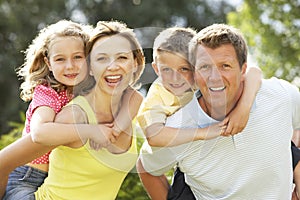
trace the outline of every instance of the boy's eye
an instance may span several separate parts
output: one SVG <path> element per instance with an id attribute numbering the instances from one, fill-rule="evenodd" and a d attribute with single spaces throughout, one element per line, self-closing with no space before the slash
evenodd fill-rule
<path id="1" fill-rule="evenodd" d="M 191 71 L 191 69 L 187 67 L 183 67 L 179 69 L 179 72 L 187 72 Z"/>
<path id="2" fill-rule="evenodd" d="M 206 65 L 201 65 L 197 67 L 197 70 L 204 70 L 209 69 L 209 65 L 208 65 L 204 64 Z"/>

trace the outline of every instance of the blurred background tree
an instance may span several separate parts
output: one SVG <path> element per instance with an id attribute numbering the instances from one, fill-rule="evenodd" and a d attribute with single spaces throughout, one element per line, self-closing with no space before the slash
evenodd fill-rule
<path id="1" fill-rule="evenodd" d="M 256 62 L 263 70 L 265 77 L 276 76 L 292 82 L 299 86 L 300 67 L 300 11 L 300 0 L 188 0 L 68 0 L 64 1 L 58 0 L 47 1 L 39 0 L 0 0 L 0 55 L 0 107 L 1 111 L 0 120 L 0 149 L 7 145 L 19 137 L 24 124 L 24 114 L 29 103 L 23 103 L 19 97 L 19 90 L 20 80 L 16 77 L 15 69 L 22 65 L 24 57 L 23 52 L 27 47 L 40 29 L 61 19 L 70 19 L 77 22 L 95 25 L 98 20 L 120 20 L 128 24 L 128 26 L 134 29 L 144 49 L 147 65 L 141 80 L 142 85 L 146 88 L 156 77 L 150 65 L 152 61 L 152 43 L 158 32 L 164 28 L 176 25 L 193 27 L 198 30 L 213 23 L 229 23 L 241 29 L 247 39 L 251 54 Z M 134 168 L 125 180 L 117 199 L 122 200 L 134 199 L 138 200 L 149 199 L 140 183 Z"/>

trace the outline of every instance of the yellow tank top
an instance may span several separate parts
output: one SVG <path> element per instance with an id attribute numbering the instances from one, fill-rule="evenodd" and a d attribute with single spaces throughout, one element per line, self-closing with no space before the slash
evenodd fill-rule
<path id="1" fill-rule="evenodd" d="M 115 199 L 122 183 L 127 174 L 135 165 L 137 157 L 135 126 L 133 122 L 133 137 L 131 147 L 127 152 L 120 154 L 113 154 L 105 149 L 99 151 L 95 151 L 90 148 L 88 142 L 83 146 L 79 148 L 73 148 L 62 146 L 55 148 L 50 155 L 50 159 L 49 174 L 44 183 L 37 191 L 35 194 L 37 200 L 102 200 L 111 200 Z M 86 112 L 90 124 L 95 124 L 97 123 L 95 115 L 90 106 L 84 97 L 78 96 L 69 103 L 78 105 Z"/>

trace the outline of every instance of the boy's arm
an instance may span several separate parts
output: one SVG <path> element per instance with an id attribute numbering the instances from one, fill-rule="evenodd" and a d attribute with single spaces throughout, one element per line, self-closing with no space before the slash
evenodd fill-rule
<path id="1" fill-rule="evenodd" d="M 131 88 L 127 88 L 124 95 L 122 99 L 120 111 L 119 110 L 118 114 L 115 119 L 113 128 L 115 132 L 116 136 L 122 132 L 126 131 L 128 128 L 132 123 L 132 121 L 136 116 L 139 110 L 139 108 L 143 100 L 143 97 L 138 91 Z"/>
<path id="2" fill-rule="evenodd" d="M 262 77 L 262 72 L 260 68 L 256 67 L 250 67 L 247 72 L 244 84 L 244 88 L 243 93 L 236 106 L 223 121 L 223 125 L 227 125 L 226 131 L 225 129 L 224 135 L 233 135 L 238 133 L 242 131 L 245 127 L 248 121 L 251 108 L 254 101 L 257 93 L 261 85 Z"/>
<path id="3" fill-rule="evenodd" d="M 13 170 L 17 167 L 21 166 L 28 163 L 33 160 L 45 154 L 55 148 L 57 146 L 46 146 L 38 144 L 33 142 L 30 135 L 28 134 L 19 139 L 6 147 L 0 151 L 0 198 L 1 200 L 1 195 L 3 195 L 5 191 L 7 183 L 8 176 L 12 170 Z"/>
<path id="4" fill-rule="evenodd" d="M 164 124 L 155 123 L 146 128 L 146 134 L 147 140 L 150 146 L 162 147 L 167 146 L 175 146 L 194 141 L 199 140 L 206 140 L 215 138 L 223 134 L 223 132 L 226 127 L 227 126 L 221 126 L 221 125 L 217 123 L 212 125 L 205 128 L 190 128 L 184 129 L 168 127 L 164 126 Z"/>

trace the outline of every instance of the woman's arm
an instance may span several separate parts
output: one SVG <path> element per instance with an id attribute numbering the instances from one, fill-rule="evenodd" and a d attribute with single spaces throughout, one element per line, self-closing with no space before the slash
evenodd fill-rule
<path id="1" fill-rule="evenodd" d="M 38 144 L 33 142 L 30 135 L 28 134 L 9 145 L 0 151 L 0 197 L 4 194 L 7 183 L 8 176 L 10 173 L 12 171 L 17 167 L 21 166 L 28 163 L 33 160 L 45 154 L 55 148 L 57 146 L 46 146 Z"/>
<path id="2" fill-rule="evenodd" d="M 136 116 L 139 110 L 139 108 L 143 100 L 143 97 L 138 91 L 131 88 L 127 88 L 122 99 L 121 106 L 120 110 L 117 115 L 114 122 L 114 128 L 113 128 L 116 134 L 116 136 L 120 133 L 126 130 L 132 125 L 132 121 Z"/>

